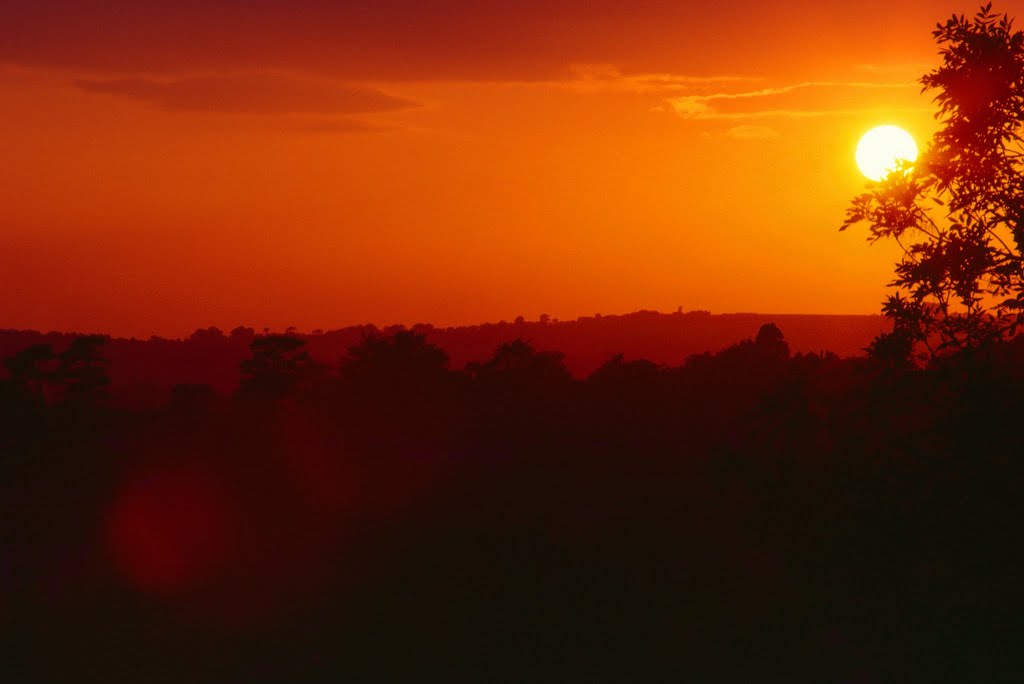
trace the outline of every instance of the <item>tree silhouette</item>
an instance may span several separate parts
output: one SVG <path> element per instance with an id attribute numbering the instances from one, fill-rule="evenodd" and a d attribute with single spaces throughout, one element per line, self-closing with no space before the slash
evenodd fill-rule
<path id="1" fill-rule="evenodd" d="M 789 358 L 790 353 L 789 344 L 785 341 L 783 332 L 773 323 L 769 323 L 761 326 L 755 340 L 755 347 L 760 354 L 769 359 L 782 360 Z"/>
<path id="2" fill-rule="evenodd" d="M 452 423 L 456 403 L 453 394 L 457 377 L 448 367 L 449 359 L 444 350 L 428 342 L 424 334 L 404 329 L 389 335 L 372 334 L 365 336 L 360 343 L 349 348 L 339 367 L 334 404 L 337 416 L 346 433 L 347 442 L 384 469 L 376 475 L 400 488 L 413 485 L 429 465 L 426 454 L 436 453 Z"/>
<path id="3" fill-rule="evenodd" d="M 321 365 L 315 362 L 304 349 L 305 340 L 289 335 L 266 335 L 254 339 L 250 344 L 252 358 L 242 361 L 241 366 L 242 377 L 240 389 L 243 395 L 262 397 L 272 399 L 282 398 L 300 386 L 310 383 L 322 370 Z"/>
<path id="4" fill-rule="evenodd" d="M 108 339 L 103 335 L 88 335 L 75 338 L 68 349 L 59 355 L 58 360 L 57 379 L 64 387 L 65 398 L 74 403 L 90 406 L 105 397 L 110 380 L 108 373 L 109 362 L 103 357 L 101 351 Z"/>
<path id="5" fill-rule="evenodd" d="M 989 2 L 971 19 L 955 15 L 932 32 L 942 55 L 942 65 L 919 79 L 924 91 L 936 91 L 940 128 L 916 166 L 900 168 L 853 200 L 841 229 L 866 221 L 870 242 L 894 238 L 903 249 L 904 255 L 895 267 L 894 293 L 888 296 L 882 312 L 893 321 L 893 331 L 878 338 L 869 350 L 876 358 L 907 350 L 926 360 L 982 346 L 1015 333 L 1024 320 L 1024 117 L 1024 33 L 1014 29 L 1011 18 L 993 13 Z"/>
<path id="6" fill-rule="evenodd" d="M 342 360 L 339 372 L 344 381 L 374 385 L 388 389 L 405 384 L 433 383 L 448 374 L 448 355 L 444 350 L 426 341 L 425 335 L 409 330 L 401 330 L 390 336 L 371 335 L 364 338 L 361 343 L 349 348 L 346 358 Z"/>
<path id="7" fill-rule="evenodd" d="M 41 402 L 45 397 L 45 388 L 46 384 L 54 381 L 56 374 L 55 355 L 50 344 L 37 344 L 24 349 L 5 361 L 4 364 L 7 369 L 12 387 L 22 397 L 33 397 Z"/>
<path id="8" fill-rule="evenodd" d="M 490 360 L 482 363 L 471 363 L 467 365 L 467 370 L 470 375 L 486 382 L 494 380 L 507 383 L 546 386 L 563 384 L 571 380 L 571 376 L 564 363 L 562 353 L 550 351 L 537 352 L 530 343 L 521 338 L 500 344 Z"/>

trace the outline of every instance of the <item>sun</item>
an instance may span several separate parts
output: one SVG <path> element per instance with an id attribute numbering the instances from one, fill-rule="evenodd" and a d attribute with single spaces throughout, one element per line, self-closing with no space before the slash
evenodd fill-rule
<path id="1" fill-rule="evenodd" d="M 915 162 L 918 155 L 918 148 L 912 136 L 901 127 L 890 125 L 884 125 L 873 128 L 863 135 L 858 144 L 855 157 L 858 168 L 864 176 L 873 181 L 880 181 L 896 169 L 900 161 Z"/>

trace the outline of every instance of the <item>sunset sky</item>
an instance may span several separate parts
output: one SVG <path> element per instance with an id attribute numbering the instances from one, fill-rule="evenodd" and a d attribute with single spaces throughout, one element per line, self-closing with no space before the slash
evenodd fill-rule
<path id="1" fill-rule="evenodd" d="M 782 313 L 876 313 L 891 274 L 895 245 L 866 246 L 863 231 L 837 232 L 847 203 L 865 184 L 852 159 L 858 137 L 876 124 L 900 124 L 923 146 L 935 126 L 930 95 L 921 95 L 915 80 L 939 62 L 930 30 L 954 11 L 972 13 L 977 6 L 934 1 L 788 2 L 585 1 L 261 0 L 36 0 L 3 3 L 0 50 L 0 327 L 108 332 L 124 336 L 186 335 L 198 326 L 329 328 L 364 322 L 451 325 L 549 314 L 559 319 L 646 309 Z"/>

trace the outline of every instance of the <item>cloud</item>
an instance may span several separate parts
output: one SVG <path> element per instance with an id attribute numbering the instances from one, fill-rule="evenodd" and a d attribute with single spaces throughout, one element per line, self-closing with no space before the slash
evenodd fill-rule
<path id="1" fill-rule="evenodd" d="M 857 91 L 870 90 L 891 91 L 903 94 L 916 92 L 916 85 L 907 82 L 883 83 L 852 81 L 809 81 L 799 83 L 739 92 L 717 92 L 708 94 L 686 95 L 668 98 L 669 109 L 683 118 L 694 120 L 715 120 L 738 121 L 752 119 L 781 118 L 801 119 L 848 114 L 865 110 L 862 97 Z M 824 97 L 821 91 L 833 91 L 830 97 Z M 806 91 L 818 91 L 809 97 Z M 785 106 L 778 106 L 780 100 Z"/>
<path id="2" fill-rule="evenodd" d="M 602 64 L 573 64 L 569 70 L 574 77 L 565 84 L 576 91 L 583 93 L 610 92 L 620 92 L 640 94 L 663 94 L 683 92 L 703 87 L 755 82 L 761 79 L 739 75 L 696 75 L 669 73 L 647 73 L 625 74 L 614 65 Z"/>
<path id="3" fill-rule="evenodd" d="M 740 140 L 768 139 L 779 137 L 779 132 L 772 128 L 766 126 L 745 124 L 733 127 L 726 132 L 726 136 Z"/>
<path id="4" fill-rule="evenodd" d="M 709 104 L 698 96 L 688 96 L 675 98 L 668 100 L 672 111 L 684 118 L 691 119 L 702 119 L 715 118 L 715 112 Z"/>
<path id="5" fill-rule="evenodd" d="M 856 65 L 857 69 L 878 75 L 886 75 L 890 76 L 897 75 L 915 79 L 934 68 L 935 64 L 924 62 L 914 62 L 910 63 L 897 63 L 887 64 L 865 63 Z"/>
<path id="6" fill-rule="evenodd" d="M 74 82 L 77 87 L 89 93 L 128 97 L 141 100 L 166 111 L 199 111 L 229 113 L 270 114 L 349 114 L 383 112 L 415 107 L 416 103 L 372 88 L 279 74 L 245 74 L 243 75 L 190 77 L 174 79 L 132 78 L 110 79 L 81 79 Z"/>
<path id="7" fill-rule="evenodd" d="M 166 74 L 276 70 L 317 73 L 348 81 L 443 80 L 544 80 L 567 77 L 567 64 L 596 57 L 613 61 L 634 52 L 634 42 L 606 30 L 633 20 L 644 32 L 689 14 L 671 0 L 657 0 L 644 7 L 628 6 L 617 0 L 439 0 L 147 0 L 16 0 L 5 4 L 0 24 L 0 62 L 110 74 Z M 592 30 L 581 31 L 583 24 L 592 24 Z"/>
<path id="8" fill-rule="evenodd" d="M 837 73 L 831 67 L 890 60 L 908 63 L 918 60 L 919 50 L 906 48 L 909 35 L 925 37 L 938 16 L 926 3 L 895 3 L 890 0 L 862 0 L 855 13 L 840 3 L 767 3 L 762 0 L 737 0 L 709 10 L 692 0 L 648 0 L 633 4 L 618 0 L 237 0 L 7 0 L 0 16 L 0 63 L 119 77 L 278 70 L 318 74 L 345 81 L 377 82 L 411 80 L 537 81 L 574 78 L 568 67 L 573 64 L 618 64 L 627 73 L 648 74 L 694 73 L 709 76 L 747 72 L 753 63 L 762 73 L 806 73 L 810 58 L 817 73 Z M 640 87 L 661 87 L 656 79 Z"/>

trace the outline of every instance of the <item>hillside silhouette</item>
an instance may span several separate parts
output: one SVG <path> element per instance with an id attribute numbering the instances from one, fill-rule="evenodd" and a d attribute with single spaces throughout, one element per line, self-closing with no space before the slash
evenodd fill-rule
<path id="1" fill-rule="evenodd" d="M 545 316 L 533 322 L 520 319 L 471 326 L 437 327 L 425 323 L 410 327 L 447 353 L 453 370 L 486 360 L 499 345 L 522 338 L 540 350 L 556 350 L 564 354 L 565 367 L 577 378 L 583 378 L 620 353 L 627 360 L 647 360 L 657 364 L 678 365 L 689 355 L 717 351 L 748 335 L 765 323 L 774 322 L 784 329 L 793 352 L 817 352 L 828 350 L 842 357 L 862 355 L 872 339 L 888 328 L 882 316 L 812 315 L 712 314 L 702 311 L 665 313 L 642 311 L 628 314 L 582 317 L 572 321 L 551 320 Z M 184 339 L 151 338 L 147 340 L 110 338 L 104 352 L 113 361 L 111 390 L 116 396 L 140 402 L 162 400 L 176 384 L 208 384 L 220 393 L 233 393 L 240 380 L 240 362 L 249 356 L 249 346 L 258 333 L 250 328 L 240 327 L 227 332 L 214 328 L 200 329 Z M 305 342 L 308 353 L 319 362 L 332 365 L 365 336 L 392 333 L 406 328 L 365 325 L 295 336 Z M 74 334 L 0 330 L 0 357 L 10 356 L 32 345 L 49 344 L 58 349 L 68 346 Z"/>

